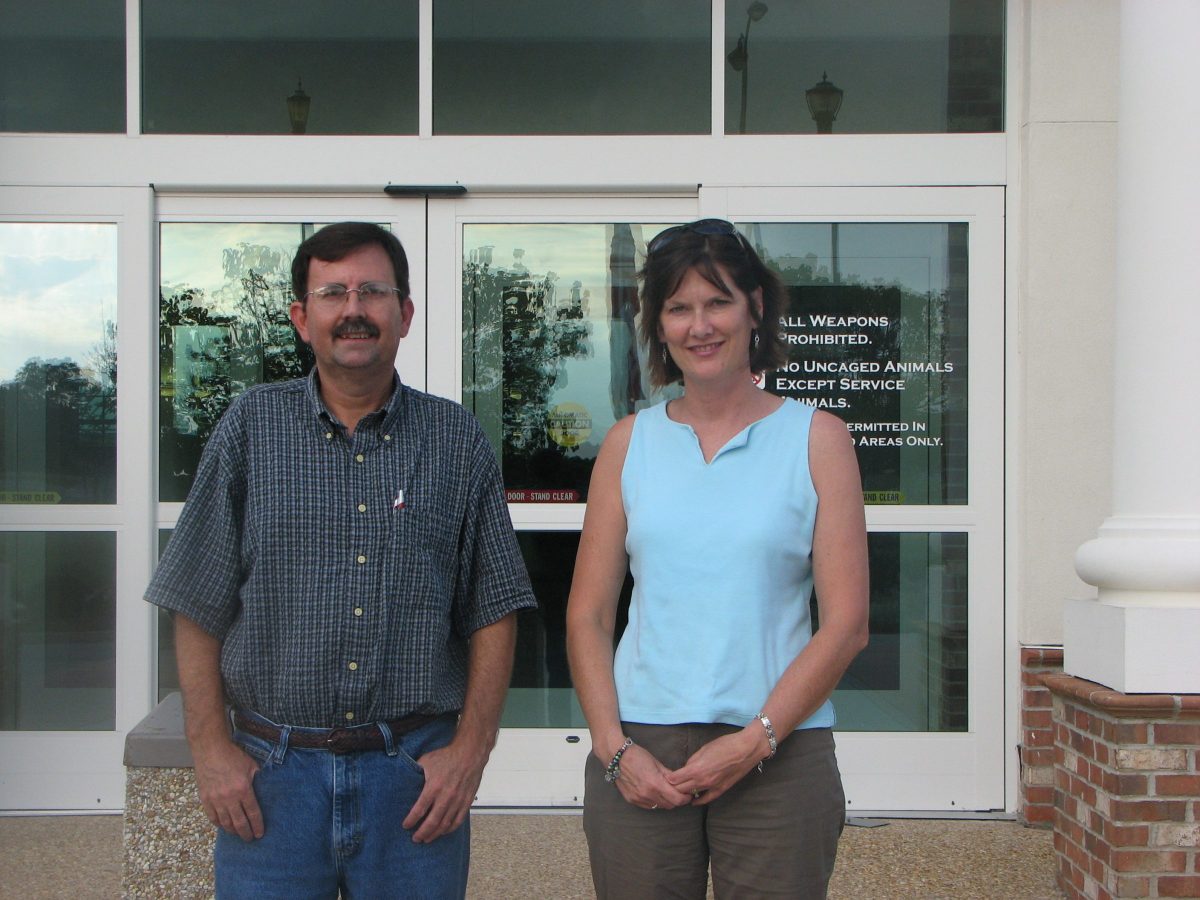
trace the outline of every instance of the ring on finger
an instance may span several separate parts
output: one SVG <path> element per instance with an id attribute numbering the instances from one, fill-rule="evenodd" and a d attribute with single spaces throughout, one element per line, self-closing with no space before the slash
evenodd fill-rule
<path id="1" fill-rule="evenodd" d="M 653 810 L 659 809 L 659 805 L 656 803 L 649 807 Z"/>

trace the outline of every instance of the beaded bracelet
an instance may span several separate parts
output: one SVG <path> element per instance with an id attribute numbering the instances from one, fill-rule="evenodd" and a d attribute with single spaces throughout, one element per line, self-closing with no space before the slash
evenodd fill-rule
<path id="1" fill-rule="evenodd" d="M 615 782 L 620 776 L 620 761 L 624 753 L 633 743 L 632 738 L 626 737 L 623 744 L 615 754 L 613 758 L 606 768 L 604 777 L 606 782 L 611 783 Z"/>
<path id="2" fill-rule="evenodd" d="M 763 762 L 773 759 L 777 751 L 777 738 L 772 724 L 770 720 L 763 712 L 759 712 L 756 717 L 765 729 L 770 751 L 768 755 L 758 762 L 758 769 L 760 774 L 763 770 Z"/>

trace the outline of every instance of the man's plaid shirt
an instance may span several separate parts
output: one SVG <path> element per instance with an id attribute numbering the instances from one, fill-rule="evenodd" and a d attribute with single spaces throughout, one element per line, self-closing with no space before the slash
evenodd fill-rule
<path id="1" fill-rule="evenodd" d="M 310 378 L 254 387 L 234 401 L 209 440 L 182 515 L 148 589 L 146 600 L 188 617 L 222 642 L 221 671 L 230 702 L 280 723 L 316 728 L 365 723 L 421 712 L 438 713 L 460 709 L 464 698 L 468 639 L 473 632 L 519 609 L 537 606 L 508 515 L 495 456 L 478 423 L 459 405 L 398 383 L 387 407 L 363 419 L 350 437 L 320 401 L 315 372 Z"/>

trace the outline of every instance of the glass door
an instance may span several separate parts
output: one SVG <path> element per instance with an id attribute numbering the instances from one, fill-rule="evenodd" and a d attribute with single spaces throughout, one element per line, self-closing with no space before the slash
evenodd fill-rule
<path id="1" fill-rule="evenodd" d="M 564 611 L 592 461 L 607 429 L 620 417 L 664 398 L 645 379 L 644 352 L 634 337 L 638 313 L 636 276 L 648 241 L 667 224 L 706 215 L 730 216 L 784 278 L 792 301 L 783 328 L 793 351 L 789 363 L 763 380 L 763 388 L 837 412 L 852 428 L 860 457 L 871 532 L 872 641 L 835 693 L 842 762 L 852 809 L 982 809 L 1003 807 L 1001 659 L 1002 655 L 1002 191 L 991 189 L 703 191 L 695 198 L 464 199 L 431 206 L 431 291 L 453 298 L 431 321 L 430 389 L 465 403 L 483 423 L 501 462 L 512 515 L 540 605 L 522 618 L 517 660 L 499 744 L 479 794 L 484 805 L 575 805 L 580 803 L 588 734 L 570 686 L 564 646 Z"/>
<path id="2" fill-rule="evenodd" d="M 148 615 L 126 600 L 141 558 L 131 527 L 148 508 L 130 476 L 145 464 L 136 441 L 119 442 L 120 430 L 137 419 L 134 409 L 148 397 L 138 373 L 138 307 L 148 301 L 145 252 L 150 196 L 149 189 L 72 190 L 5 188 L 0 199 L 0 291 L 7 325 L 0 341 L 0 810 L 72 809 L 90 811 L 120 810 L 124 800 L 123 735 L 144 714 L 148 665 L 145 640 Z M 140 656 L 126 652 L 143 639 Z"/>

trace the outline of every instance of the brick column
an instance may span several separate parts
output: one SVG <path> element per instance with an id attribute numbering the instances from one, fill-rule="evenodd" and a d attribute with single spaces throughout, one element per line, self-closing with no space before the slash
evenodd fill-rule
<path id="1" fill-rule="evenodd" d="M 1041 679 L 1053 696 L 1055 808 L 1054 842 L 1059 886 L 1070 900 L 1119 898 L 1200 897 L 1200 695 L 1127 695 L 1069 675 L 1048 674 Z"/>
<path id="2" fill-rule="evenodd" d="M 1055 814 L 1054 781 L 1054 729 L 1052 717 L 1052 696 L 1041 680 L 1044 675 L 1062 673 L 1063 651 L 1061 647 L 1022 647 L 1020 659 L 1022 680 L 1021 717 L 1019 809 L 1020 819 L 1026 826 L 1048 828 L 1053 825 Z"/>

